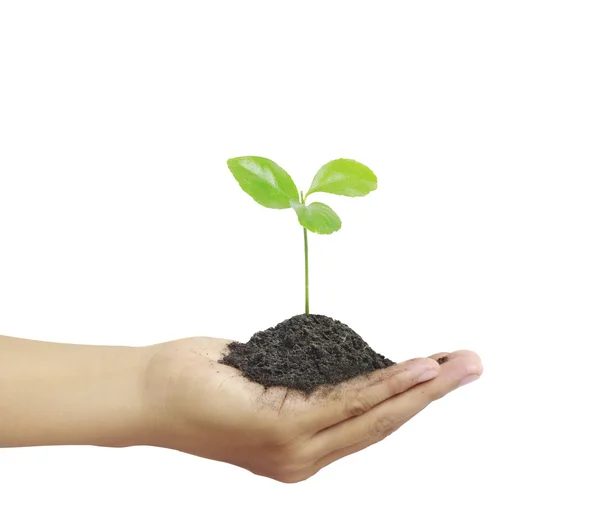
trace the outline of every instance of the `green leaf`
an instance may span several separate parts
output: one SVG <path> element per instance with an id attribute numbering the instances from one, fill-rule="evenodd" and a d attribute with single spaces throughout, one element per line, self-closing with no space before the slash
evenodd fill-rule
<path id="1" fill-rule="evenodd" d="M 290 208 L 290 201 L 298 201 L 299 197 L 297 188 L 294 182 L 287 172 L 274 162 L 266 158 L 254 156 L 246 156 L 229 159 L 226 164 L 243 190 L 247 193 L 258 203 L 268 208 L 279 209 Z"/>
<path id="2" fill-rule="evenodd" d="M 349 159 L 336 159 L 324 165 L 316 174 L 307 195 L 317 192 L 325 192 L 345 196 L 353 197 L 366 195 L 377 188 L 377 178 L 373 172 L 366 166 L 356 161 Z"/>
<path id="3" fill-rule="evenodd" d="M 295 210 L 301 225 L 312 232 L 322 234 L 331 234 L 341 228 L 341 221 L 337 214 L 328 206 L 322 203 L 317 202 L 307 205 L 293 201 L 291 205 Z"/>

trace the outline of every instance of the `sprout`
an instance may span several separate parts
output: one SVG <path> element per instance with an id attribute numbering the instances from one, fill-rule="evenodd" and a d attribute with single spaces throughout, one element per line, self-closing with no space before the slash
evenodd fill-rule
<path id="1" fill-rule="evenodd" d="M 307 230 L 320 234 L 330 234 L 341 229 L 341 219 L 328 205 L 320 202 L 306 203 L 308 196 L 314 193 L 321 192 L 351 197 L 364 196 L 377 188 L 377 179 L 374 173 L 366 166 L 356 161 L 348 159 L 336 159 L 326 164 L 317 172 L 307 193 L 298 192 L 296 185 L 288 173 L 274 162 L 266 158 L 254 156 L 245 156 L 227 160 L 228 167 L 243 190 L 257 202 L 266 207 L 276 209 L 294 209 L 304 234 L 305 278 L 305 313 L 309 315 L 309 290 L 308 245 Z"/>

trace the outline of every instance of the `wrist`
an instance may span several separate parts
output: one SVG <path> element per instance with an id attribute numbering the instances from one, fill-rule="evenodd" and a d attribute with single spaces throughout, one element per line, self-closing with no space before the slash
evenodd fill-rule
<path id="1" fill-rule="evenodd" d="M 152 355 L 151 351 L 143 347 L 116 348 L 114 355 L 107 360 L 106 379 L 100 378 L 96 384 L 92 386 L 95 391 L 90 397 L 89 409 L 90 413 L 96 412 L 99 429 L 91 444 L 110 447 L 123 447 L 141 445 L 151 445 L 154 422 L 151 410 L 148 408 L 147 395 L 147 368 Z"/>
<path id="2" fill-rule="evenodd" d="M 146 445 L 169 448 L 175 448 L 173 443 L 181 427 L 176 415 L 171 408 L 173 390 L 171 388 L 173 376 L 185 370 L 177 364 L 176 358 L 169 355 L 169 348 L 177 341 L 173 341 L 138 348 L 138 356 L 140 360 L 138 367 L 138 379 L 139 407 L 137 411 L 136 433 L 134 437 L 139 445 Z"/>
<path id="3" fill-rule="evenodd" d="M 143 356 L 145 361 L 143 383 L 143 412 L 140 437 L 141 444 L 190 452 L 190 443 L 194 448 L 193 454 L 205 455 L 201 452 L 210 436 L 210 427 L 215 425 L 214 411 L 207 407 L 214 399 L 207 390 L 213 389 L 211 384 L 203 382 L 207 375 L 211 373 L 215 362 L 227 341 L 213 338 L 193 337 L 171 341 L 142 348 Z"/>

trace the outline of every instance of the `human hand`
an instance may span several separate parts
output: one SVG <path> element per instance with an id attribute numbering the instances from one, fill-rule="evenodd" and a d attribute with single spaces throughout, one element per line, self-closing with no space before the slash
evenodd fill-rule
<path id="1" fill-rule="evenodd" d="M 475 379 L 483 372 L 479 357 L 471 351 L 440 353 L 428 358 L 410 360 L 353 380 L 307 397 L 301 393 L 283 388 L 265 388 L 244 378 L 236 369 L 218 363 L 229 341 L 220 339 L 198 337 L 182 339 L 145 348 L 154 351 L 147 366 L 145 382 L 147 413 L 151 428 L 151 444 L 237 465 L 257 474 L 288 483 L 305 480 L 336 460 L 361 450 L 385 438 L 430 404 L 465 383 Z M 449 358 L 445 364 L 439 365 L 436 359 L 445 355 Z"/>

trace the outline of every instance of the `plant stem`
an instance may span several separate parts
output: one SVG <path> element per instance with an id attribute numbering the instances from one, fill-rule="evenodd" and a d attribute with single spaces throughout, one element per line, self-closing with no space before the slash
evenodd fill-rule
<path id="1" fill-rule="evenodd" d="M 307 229 L 305 228 L 303 229 L 304 235 L 304 244 L 305 266 L 305 314 L 309 314 L 309 281 L 308 258 L 308 248 Z"/>
<path id="2" fill-rule="evenodd" d="M 304 243 L 304 251 L 305 273 L 305 314 L 309 314 L 309 277 L 308 254 L 308 244 L 307 229 L 303 227 Z M 303 204 L 305 204 L 306 199 L 302 192 L 300 192 L 300 197 Z"/>

